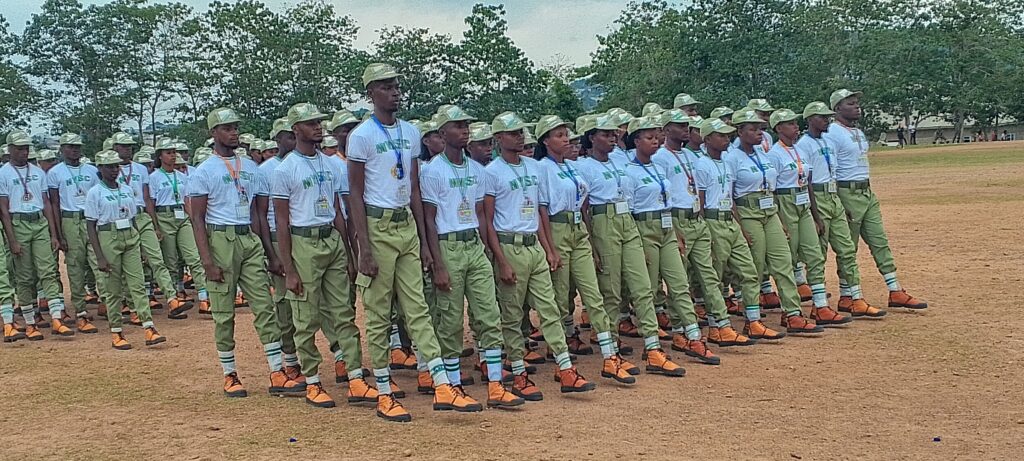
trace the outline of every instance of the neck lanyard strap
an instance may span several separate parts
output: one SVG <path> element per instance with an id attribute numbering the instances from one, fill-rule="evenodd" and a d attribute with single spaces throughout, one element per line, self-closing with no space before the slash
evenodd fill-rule
<path id="1" fill-rule="evenodd" d="M 563 173 L 572 181 L 575 187 L 575 201 L 573 204 L 573 209 L 581 201 L 582 197 L 579 183 L 575 176 L 574 170 L 566 163 L 558 163 L 553 157 L 549 156 L 548 159 L 555 163 L 558 168 Z"/>
<path id="2" fill-rule="evenodd" d="M 401 141 L 403 141 L 400 122 L 396 122 L 398 130 L 398 144 L 394 141 L 387 129 L 374 113 L 371 118 L 388 139 L 389 144 L 392 148 L 396 158 L 396 173 L 397 179 L 403 179 L 405 175 L 404 174 L 403 157 L 400 145 Z"/>
<path id="3" fill-rule="evenodd" d="M 639 159 L 634 159 L 634 161 L 637 165 L 641 166 L 647 175 L 653 179 L 659 184 L 661 191 L 661 197 L 663 204 L 667 207 L 668 203 L 667 198 L 667 190 L 665 186 L 664 182 L 662 178 L 656 174 L 656 168 L 653 174 L 647 167 L 647 166 L 640 162 Z"/>
<path id="4" fill-rule="evenodd" d="M 233 158 L 234 160 L 234 167 L 232 167 L 231 162 L 229 162 L 228 158 L 220 157 L 233 181 L 237 191 L 241 194 L 245 194 L 245 191 L 240 182 L 241 161 L 236 154 Z"/>
<path id="5" fill-rule="evenodd" d="M 15 171 L 19 178 L 19 180 L 23 186 L 24 196 L 26 196 L 30 193 L 28 185 L 28 179 L 31 175 L 31 164 L 26 164 L 25 168 L 27 172 L 23 178 L 18 167 L 12 165 Z"/>
<path id="6" fill-rule="evenodd" d="M 179 191 L 177 174 L 173 171 L 169 175 L 163 168 L 159 168 L 161 172 L 170 183 L 171 181 L 175 202 L 178 201 L 180 196 Z"/>
<path id="7" fill-rule="evenodd" d="M 798 176 L 798 185 L 802 185 L 804 178 L 803 163 L 798 151 L 795 148 L 787 146 L 781 140 L 777 142 L 786 152 L 789 156 L 795 163 L 797 168 Z"/>
<path id="8" fill-rule="evenodd" d="M 762 190 L 768 190 L 768 184 L 767 180 L 766 169 L 755 151 L 753 154 L 748 154 L 747 156 L 758 168 L 762 175 Z"/>

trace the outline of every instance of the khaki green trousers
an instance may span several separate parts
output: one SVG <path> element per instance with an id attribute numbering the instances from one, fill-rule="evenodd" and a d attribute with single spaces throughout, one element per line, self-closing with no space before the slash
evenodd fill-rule
<path id="1" fill-rule="evenodd" d="M 496 296 L 495 278 L 489 261 L 484 254 L 484 245 L 477 236 L 471 241 L 439 241 L 441 257 L 448 272 L 450 281 L 451 291 L 436 290 L 436 302 L 435 321 L 438 340 L 443 358 L 454 359 L 460 356 L 463 346 L 466 302 L 472 319 L 471 324 L 477 334 L 476 338 L 482 349 L 501 349 L 503 344 L 501 329 L 501 318 Z"/>
<path id="2" fill-rule="evenodd" d="M 861 238 L 867 244 L 879 272 L 884 275 L 895 272 L 897 270 L 884 227 L 878 199 L 870 188 L 858 190 L 840 187 L 837 192 L 849 219 L 851 239 L 856 244 Z"/>
<path id="3" fill-rule="evenodd" d="M 759 273 L 753 259 L 750 248 L 743 236 L 740 226 L 731 218 L 726 220 L 710 219 L 706 220 L 706 224 L 711 234 L 715 268 L 720 277 L 724 276 L 727 269 L 742 291 L 742 301 L 745 308 L 759 307 L 759 301 L 758 296 L 760 292 L 759 279 Z"/>
<path id="4" fill-rule="evenodd" d="M 688 276 L 692 275 L 696 277 L 691 279 L 691 289 L 695 284 L 703 287 L 702 293 L 711 293 L 704 297 L 707 312 L 715 321 L 721 321 L 729 318 L 726 306 L 722 297 L 717 294 L 721 292 L 722 287 L 718 272 L 715 268 L 713 254 L 712 236 L 708 226 L 704 219 L 699 217 L 693 218 L 678 217 L 673 220 L 676 232 L 680 233 L 683 237 L 686 248 L 683 260 Z"/>
<path id="5" fill-rule="evenodd" d="M 168 271 L 168 275 L 180 273 L 179 267 L 182 261 L 190 269 L 195 285 L 196 290 L 206 290 L 206 276 L 200 260 L 190 219 L 176 219 L 173 211 L 157 213 L 157 217 L 163 236 L 160 244 L 164 265 Z M 166 297 L 171 297 L 173 292 L 164 292 Z"/>
<path id="6" fill-rule="evenodd" d="M 569 290 L 573 288 L 579 292 L 584 308 L 589 314 L 592 327 L 598 332 L 610 332 L 613 328 L 612 320 L 603 308 L 604 301 L 598 285 L 597 274 L 588 230 L 582 222 L 578 224 L 551 222 L 551 237 L 555 248 L 558 252 L 563 265 L 551 275 L 556 302 L 560 309 L 561 319 L 571 315 L 573 310 L 570 305 L 575 306 L 573 293 Z"/>
<path id="7" fill-rule="evenodd" d="M 12 259 L 9 251 L 9 247 L 6 242 L 0 242 L 0 271 L 0 305 L 13 305 L 15 300 L 15 292 L 11 277 L 11 273 L 9 270 L 9 263 Z M 0 224 L 0 236 L 4 235 L 3 226 Z"/>
<path id="8" fill-rule="evenodd" d="M 648 269 L 649 283 L 652 290 L 659 288 L 663 279 L 668 296 L 668 311 L 671 322 L 674 328 L 686 327 L 697 323 L 697 318 L 692 300 L 689 293 L 690 284 L 683 264 L 674 228 L 663 229 L 661 219 L 638 220 L 636 223 L 642 239 Z"/>
<path id="9" fill-rule="evenodd" d="M 171 279 L 169 270 L 164 261 L 164 256 L 161 247 L 161 243 L 157 238 L 152 220 L 148 214 L 144 212 L 140 212 L 135 218 L 146 266 L 152 274 L 153 279 L 161 289 L 164 296 L 168 298 L 173 297 L 176 292 L 176 286 Z M 161 232 L 167 232 L 162 227 Z"/>
<path id="10" fill-rule="evenodd" d="M 825 261 L 816 227 L 813 218 L 810 204 L 795 205 L 795 195 L 789 194 L 776 194 L 775 199 L 778 206 L 778 214 L 788 234 L 792 261 L 794 271 L 798 262 L 803 262 L 806 267 L 808 285 L 825 284 L 824 273 Z"/>
<path id="11" fill-rule="evenodd" d="M 613 327 L 619 316 L 620 305 L 627 294 L 635 311 L 641 335 L 645 337 L 658 336 L 658 326 L 654 308 L 650 281 L 648 276 L 644 250 L 638 228 L 630 214 L 616 214 L 610 209 L 608 213 L 592 215 L 593 239 L 594 249 L 599 256 L 601 267 L 597 276 L 603 301 L 602 307 L 612 326 L 613 335 L 618 337 L 618 329 Z"/>
<path id="12" fill-rule="evenodd" d="M 561 309 L 556 302 L 551 276 L 544 249 L 537 243 L 527 246 L 517 243 L 508 244 L 502 243 L 501 250 L 516 275 L 516 284 L 505 284 L 498 279 L 499 269 L 495 264 L 493 276 L 497 281 L 498 299 L 501 310 L 502 331 L 509 361 L 514 362 L 523 360 L 525 339 L 521 330 L 524 312 L 524 302 L 530 306 L 537 312 L 540 322 L 540 327 L 549 348 L 555 356 L 568 351 L 562 319 Z"/>
<path id="13" fill-rule="evenodd" d="M 857 262 L 857 246 L 850 234 L 850 227 L 844 207 L 837 194 L 824 191 L 814 191 L 818 214 L 823 223 L 824 231 L 819 240 L 822 255 L 826 257 L 830 244 L 836 255 L 837 271 L 840 279 L 851 286 L 860 285 L 859 266 Z"/>
<path id="14" fill-rule="evenodd" d="M 36 280 L 47 299 L 63 304 L 63 293 L 55 277 L 56 261 L 52 248 L 48 225 L 46 219 L 28 220 L 18 219 L 16 214 L 12 214 L 13 235 L 22 248 L 21 256 L 13 255 L 15 290 L 19 304 L 23 306 L 33 306 L 37 301 Z"/>
<path id="15" fill-rule="evenodd" d="M 422 358 L 427 362 L 439 358 L 441 353 L 433 327 L 428 305 L 425 300 L 420 246 L 416 225 L 409 211 L 405 211 L 405 219 L 393 219 L 394 210 L 386 210 L 381 218 L 368 217 L 368 236 L 371 252 L 378 265 L 378 274 L 372 278 L 361 273 L 357 277 L 356 284 L 362 295 L 365 316 L 367 342 L 371 358 L 371 366 L 375 369 L 388 369 L 390 361 L 390 335 L 392 320 L 392 301 L 397 299 L 406 327 Z"/>
<path id="16" fill-rule="evenodd" d="M 293 337 L 304 376 L 316 376 L 323 359 L 315 343 L 315 335 L 322 327 L 328 341 L 339 343 L 347 364 L 353 370 L 361 369 L 362 361 L 359 330 L 355 323 L 355 306 L 349 303 L 348 255 L 341 236 L 335 229 L 325 238 L 292 235 L 292 259 L 295 269 L 302 281 L 303 291 L 301 296 L 286 290 L 285 297 L 291 306 L 295 332 Z"/>
<path id="17" fill-rule="evenodd" d="M 755 193 L 736 199 L 737 211 L 741 219 L 740 226 L 751 237 L 750 248 L 758 276 L 758 282 L 770 276 L 774 279 L 779 293 L 783 310 L 788 314 L 800 313 L 800 299 L 796 286 L 793 271 L 794 264 L 786 235 L 779 217 L 777 204 L 763 210 L 759 208 L 757 201 L 761 194 Z M 743 288 L 745 297 L 747 288 Z M 755 294 L 760 292 L 759 287 Z"/>
<path id="18" fill-rule="evenodd" d="M 91 271 L 88 252 L 88 236 L 84 214 L 77 217 L 62 217 L 63 236 L 67 246 L 65 253 L 65 264 L 70 286 L 69 290 L 71 295 L 70 300 L 76 314 L 83 317 L 86 313 L 85 299 L 87 276 Z"/>
<path id="19" fill-rule="evenodd" d="M 232 228 L 220 231 L 211 230 L 208 226 L 208 243 L 213 263 L 223 271 L 224 282 L 206 281 L 214 324 L 214 332 L 216 347 L 219 352 L 229 352 L 234 350 L 235 313 L 234 302 L 238 287 L 243 291 L 254 316 L 254 324 L 262 345 L 280 341 L 281 336 L 269 291 L 269 286 L 266 268 L 265 255 L 259 238 L 251 231 L 239 233 Z"/>
<path id="20" fill-rule="evenodd" d="M 136 307 L 135 312 L 142 322 L 152 322 L 152 315 L 144 285 L 142 254 L 139 234 L 135 227 L 122 230 L 110 230 L 98 231 L 97 235 L 103 254 L 112 269 L 109 273 L 96 270 L 97 287 L 102 300 L 111 306 L 108 316 L 109 326 L 112 332 L 122 331 L 122 317 L 119 312 L 109 300 L 129 299 Z M 94 250 L 89 246 L 88 257 L 93 267 L 98 267 L 98 259 Z"/>

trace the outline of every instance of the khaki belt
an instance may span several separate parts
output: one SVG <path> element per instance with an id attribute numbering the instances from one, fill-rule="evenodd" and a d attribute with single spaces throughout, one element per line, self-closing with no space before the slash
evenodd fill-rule
<path id="1" fill-rule="evenodd" d="M 578 224 L 575 222 L 574 211 L 564 211 L 553 215 L 548 216 L 550 222 L 566 224 Z M 581 221 L 582 223 L 582 216 Z"/>
<path id="2" fill-rule="evenodd" d="M 533 234 L 528 234 L 508 233 L 498 232 L 499 243 L 526 246 L 534 246 L 537 242 L 537 235 Z"/>
<path id="3" fill-rule="evenodd" d="M 232 233 L 236 235 L 247 235 L 252 233 L 250 225 L 217 225 L 207 224 L 207 230 L 211 232 L 228 232 Z"/>
<path id="4" fill-rule="evenodd" d="M 333 225 L 322 225 L 318 226 L 310 226 L 306 227 L 290 226 L 289 230 L 292 235 L 309 238 L 317 238 L 321 239 L 329 237 L 334 229 Z"/>
<path id="5" fill-rule="evenodd" d="M 442 241 L 452 241 L 471 242 L 477 240 L 477 229 L 468 229 L 461 231 L 439 234 L 438 238 Z"/>
<path id="6" fill-rule="evenodd" d="M 72 218 L 83 219 L 84 217 L 84 211 L 63 211 L 62 209 L 61 213 L 61 217 L 64 218 Z"/>
<path id="7" fill-rule="evenodd" d="M 864 180 L 862 181 L 837 181 L 837 187 L 842 188 L 857 190 L 866 190 L 870 189 L 870 180 Z"/>
<path id="8" fill-rule="evenodd" d="M 798 193 L 807 192 L 808 190 L 806 186 L 801 187 L 789 188 L 778 188 L 774 191 L 776 195 L 797 195 Z"/>
<path id="9" fill-rule="evenodd" d="M 130 218 L 130 227 L 125 229 L 116 229 L 116 223 L 113 222 L 99 225 L 97 225 L 97 231 L 122 231 L 133 230 L 135 226 L 135 222 L 134 218 Z"/>
<path id="10" fill-rule="evenodd" d="M 704 217 L 707 219 L 723 221 L 732 221 L 733 219 L 732 210 L 705 209 L 704 213 Z"/>
<path id="11" fill-rule="evenodd" d="M 183 205 L 169 205 L 167 206 L 155 206 L 155 212 L 172 212 L 178 210 L 184 210 Z"/>
<path id="12" fill-rule="evenodd" d="M 694 219 L 700 216 L 691 209 L 681 208 L 672 208 L 672 214 L 674 218 L 681 219 Z"/>
<path id="13" fill-rule="evenodd" d="M 409 218 L 409 209 L 405 208 L 395 209 L 375 207 L 376 206 L 366 205 L 366 212 L 368 217 L 372 217 L 378 219 L 382 219 L 386 214 L 390 212 L 390 222 L 406 222 Z"/>
<path id="14" fill-rule="evenodd" d="M 18 221 L 38 221 L 43 219 L 43 214 L 40 210 L 36 212 L 26 213 L 11 213 L 11 219 Z"/>

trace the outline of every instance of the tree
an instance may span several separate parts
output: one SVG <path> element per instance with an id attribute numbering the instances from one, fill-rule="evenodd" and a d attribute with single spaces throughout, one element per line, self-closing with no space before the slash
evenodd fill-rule
<path id="1" fill-rule="evenodd" d="M 460 88 L 452 77 L 456 69 L 455 57 L 456 47 L 449 36 L 430 33 L 428 29 L 417 28 L 391 27 L 379 30 L 379 37 L 374 43 L 374 52 L 373 61 L 391 64 L 403 75 L 401 82 L 403 97 L 403 113 L 410 118 L 429 118 L 439 105 L 452 103 L 463 106 L 466 102 Z"/>
<path id="2" fill-rule="evenodd" d="M 39 101 L 39 95 L 24 77 L 21 68 L 10 59 L 15 53 L 16 46 L 15 37 L 7 31 L 8 23 L 4 17 L 0 15 L 0 132 L 5 132 L 26 121 L 26 115 L 36 109 Z"/>

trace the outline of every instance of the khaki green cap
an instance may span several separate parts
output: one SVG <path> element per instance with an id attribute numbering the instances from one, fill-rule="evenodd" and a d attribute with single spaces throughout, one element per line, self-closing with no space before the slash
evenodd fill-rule
<path id="1" fill-rule="evenodd" d="M 658 115 L 665 111 L 659 104 L 651 102 L 644 104 L 641 114 L 641 116 L 647 117 L 645 116 Z"/>
<path id="2" fill-rule="evenodd" d="M 24 131 L 20 130 L 16 130 L 9 132 L 6 138 L 7 145 L 20 146 L 31 146 L 31 139 L 28 133 Z"/>
<path id="3" fill-rule="evenodd" d="M 577 133 L 571 128 L 568 129 L 569 140 L 571 141 L 580 139 L 582 136 L 581 134 Z"/>
<path id="4" fill-rule="evenodd" d="M 448 122 L 463 121 L 474 121 L 478 119 L 468 114 L 456 105 L 448 105 L 443 111 L 439 111 L 436 115 L 434 121 L 437 125 L 438 129 Z"/>
<path id="5" fill-rule="evenodd" d="M 662 126 L 660 116 L 641 116 L 633 119 L 629 124 L 627 130 L 627 134 L 632 134 L 638 131 L 648 129 L 661 128 Z"/>
<path id="6" fill-rule="evenodd" d="M 156 144 L 154 149 L 157 151 L 168 150 L 177 150 L 177 145 L 172 139 L 166 138 L 158 140 Z"/>
<path id="7" fill-rule="evenodd" d="M 802 115 L 805 119 L 815 115 L 820 115 L 829 116 L 834 114 L 834 111 L 830 110 L 828 106 L 823 102 L 819 101 L 815 101 L 806 105 L 803 111 Z"/>
<path id="8" fill-rule="evenodd" d="M 438 131 L 438 125 L 433 121 L 426 121 L 419 124 L 419 128 L 421 136 L 425 136 L 429 133 Z"/>
<path id="9" fill-rule="evenodd" d="M 751 109 L 746 109 L 734 114 L 732 118 L 732 123 L 737 126 L 741 124 L 748 123 L 752 123 L 765 124 L 766 122 L 759 116 L 755 110 Z"/>
<path id="10" fill-rule="evenodd" d="M 319 111 L 319 110 L 314 104 L 308 103 L 298 103 L 289 108 L 287 116 L 289 124 L 293 126 L 298 123 L 309 121 L 315 121 L 326 120 L 330 118 L 330 116 Z"/>
<path id="11" fill-rule="evenodd" d="M 595 118 L 594 125 L 591 129 L 601 130 L 606 131 L 617 131 L 620 125 L 617 123 L 619 119 L 616 115 L 611 115 L 605 114 Z"/>
<path id="12" fill-rule="evenodd" d="M 282 132 L 292 132 L 292 128 L 288 121 L 288 117 L 283 117 L 274 120 L 272 127 L 269 138 L 272 139 L 276 139 L 277 135 Z"/>
<path id="13" fill-rule="evenodd" d="M 606 113 L 612 117 L 612 121 L 618 126 L 627 124 L 633 120 L 633 115 L 623 109 L 619 108 L 612 108 Z"/>
<path id="14" fill-rule="evenodd" d="M 190 149 L 186 143 L 178 141 L 175 146 L 175 150 L 179 152 L 188 152 L 191 150 Z"/>
<path id="15" fill-rule="evenodd" d="M 105 150 L 112 150 L 113 148 L 113 139 L 111 138 L 106 138 L 103 143 L 102 145 L 102 149 Z"/>
<path id="16" fill-rule="evenodd" d="M 197 165 L 201 163 L 213 155 L 212 149 L 208 147 L 198 147 L 195 152 L 191 159 L 193 165 Z"/>
<path id="17" fill-rule="evenodd" d="M 791 110 L 785 108 L 781 108 L 773 112 L 769 119 L 769 125 L 774 129 L 777 124 L 784 122 L 795 121 L 800 116 Z"/>
<path id="18" fill-rule="evenodd" d="M 524 146 L 529 146 L 538 144 L 536 139 L 531 132 L 528 129 L 524 131 Z"/>
<path id="19" fill-rule="evenodd" d="M 83 156 L 80 160 L 82 164 L 93 164 L 93 161 L 88 157 Z"/>
<path id="20" fill-rule="evenodd" d="M 327 131 L 333 131 L 341 126 L 349 124 L 357 124 L 361 121 L 350 112 L 351 111 L 343 110 L 334 113 L 333 116 L 326 126 Z"/>
<path id="21" fill-rule="evenodd" d="M 855 96 L 861 96 L 863 93 L 859 91 L 853 91 L 846 89 L 840 89 L 835 91 L 830 95 L 829 102 L 830 103 L 829 108 L 834 110 L 838 103 L 845 99 Z"/>
<path id="22" fill-rule="evenodd" d="M 576 121 L 575 130 L 580 133 L 585 133 L 593 128 L 599 115 L 597 114 L 588 114 L 577 117 Z"/>
<path id="23" fill-rule="evenodd" d="M 549 132 L 554 129 L 562 126 L 571 127 L 571 123 L 565 121 L 556 115 L 545 115 L 540 118 L 535 127 L 534 135 L 536 139 L 540 139 Z"/>
<path id="24" fill-rule="evenodd" d="M 246 149 L 239 147 L 235 149 L 234 150 L 234 154 L 237 156 L 251 160 L 251 156 L 250 158 Z"/>
<path id="25" fill-rule="evenodd" d="M 332 136 L 324 136 L 321 142 L 321 147 L 323 148 L 334 147 L 338 147 L 339 144 L 337 139 Z M 267 150 L 265 144 L 263 150 Z"/>
<path id="26" fill-rule="evenodd" d="M 60 136 L 58 143 L 60 145 L 83 145 L 82 139 L 80 135 L 73 133 L 65 133 Z"/>
<path id="27" fill-rule="evenodd" d="M 713 133 L 730 134 L 736 131 L 735 127 L 729 125 L 723 121 L 717 118 L 710 118 L 701 122 L 700 134 L 703 138 Z"/>
<path id="28" fill-rule="evenodd" d="M 721 106 L 713 109 L 709 117 L 709 118 L 714 119 L 720 119 L 721 117 L 733 115 L 734 111 L 732 109 L 726 106 Z"/>
<path id="29" fill-rule="evenodd" d="M 506 132 L 519 131 L 526 128 L 526 124 L 520 116 L 514 112 L 507 111 L 500 114 L 493 119 L 491 126 L 491 133 L 496 134 Z"/>
<path id="30" fill-rule="evenodd" d="M 689 129 L 695 129 L 699 131 L 703 125 L 706 120 L 699 116 L 690 116 Z"/>
<path id="31" fill-rule="evenodd" d="M 448 104 L 441 104 L 437 109 L 435 113 L 440 114 L 446 111 L 450 108 L 455 106 Z"/>
<path id="32" fill-rule="evenodd" d="M 473 123 L 470 128 L 470 142 L 476 142 L 489 140 L 493 137 L 490 126 L 485 122 Z"/>
<path id="33" fill-rule="evenodd" d="M 766 99 L 752 99 L 748 101 L 747 108 L 750 109 L 767 112 L 771 112 L 777 110 L 771 106 Z"/>
<path id="34" fill-rule="evenodd" d="M 271 140 L 268 140 L 263 142 L 262 151 L 267 151 L 271 150 L 278 149 L 278 146 L 276 142 Z"/>
<path id="35" fill-rule="evenodd" d="M 663 120 L 664 124 L 672 123 L 683 124 L 688 124 L 693 120 L 690 116 L 680 109 L 672 109 L 665 112 Z"/>
<path id="36" fill-rule="evenodd" d="M 100 166 L 107 165 L 115 165 L 120 164 L 121 161 L 117 153 L 111 150 L 106 149 L 101 151 L 95 155 L 95 164 Z"/>
<path id="37" fill-rule="evenodd" d="M 150 146 L 146 145 L 141 147 L 135 154 L 133 158 L 133 161 L 144 164 L 153 162 L 153 156 L 155 153 L 155 149 Z"/>
<path id="38" fill-rule="evenodd" d="M 369 84 L 375 81 L 385 80 L 403 76 L 389 64 L 379 63 L 373 63 L 368 65 L 364 71 L 362 78 L 365 87 L 368 87 Z"/>
<path id="39" fill-rule="evenodd" d="M 687 106 L 701 104 L 701 102 L 694 99 L 691 95 L 684 93 L 680 93 L 675 96 L 673 103 L 673 107 L 677 109 Z"/>
<path id="40" fill-rule="evenodd" d="M 56 151 L 49 149 L 42 149 L 37 152 L 36 157 L 38 161 L 56 161 Z"/>
<path id="41" fill-rule="evenodd" d="M 203 145 L 205 147 L 210 148 L 214 145 L 214 141 L 212 137 L 206 140 Z"/>
<path id="42" fill-rule="evenodd" d="M 253 134 L 249 133 L 244 133 L 239 135 L 238 142 L 241 144 L 250 145 L 258 139 Z"/>
<path id="43" fill-rule="evenodd" d="M 175 165 L 186 165 L 187 163 L 184 159 L 180 154 L 176 154 L 175 159 Z"/>
<path id="44" fill-rule="evenodd" d="M 262 150 L 263 140 L 259 138 L 254 138 L 253 142 L 250 145 L 249 150 Z"/>
<path id="45" fill-rule="evenodd" d="M 116 132 L 111 136 L 112 144 L 115 145 L 137 145 L 136 141 L 128 134 L 124 132 Z"/>
<path id="46" fill-rule="evenodd" d="M 219 125 L 235 123 L 240 123 L 241 119 L 237 113 L 232 109 L 224 107 L 218 108 L 210 112 L 207 118 L 208 129 L 212 129 Z"/>
<path id="47" fill-rule="evenodd" d="M 37 160 L 38 156 L 38 152 L 33 146 L 29 146 L 28 160 Z"/>

